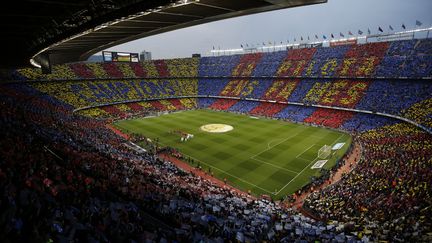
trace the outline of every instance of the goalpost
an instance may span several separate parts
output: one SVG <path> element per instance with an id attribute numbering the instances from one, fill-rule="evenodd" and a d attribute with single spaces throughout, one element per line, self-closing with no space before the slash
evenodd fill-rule
<path id="1" fill-rule="evenodd" d="M 322 159 L 326 159 L 331 153 L 331 146 L 327 145 L 325 145 L 319 149 L 318 154 L 318 158 Z"/>

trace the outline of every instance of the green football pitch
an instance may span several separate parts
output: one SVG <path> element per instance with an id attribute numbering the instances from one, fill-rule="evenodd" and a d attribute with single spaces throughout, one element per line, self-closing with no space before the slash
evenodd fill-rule
<path id="1" fill-rule="evenodd" d="M 334 146 L 337 142 L 346 144 L 332 155 L 323 168 L 328 169 L 335 165 L 337 159 L 341 158 L 349 147 L 351 140 L 350 135 L 338 131 L 269 119 L 252 117 L 246 115 L 208 110 L 195 110 L 171 113 L 159 116 L 119 121 L 113 124 L 123 132 L 141 134 L 153 140 L 157 138 L 161 147 L 165 145 L 178 149 L 184 156 L 193 159 L 192 166 L 200 165 L 205 170 L 209 170 L 222 181 L 225 177 L 230 184 L 244 191 L 250 190 L 253 194 L 258 195 L 266 194 L 275 199 L 280 199 L 287 194 L 291 194 L 309 182 L 312 176 L 320 176 L 320 169 L 310 169 L 318 159 L 318 150 L 324 145 Z M 204 125 L 215 124 L 226 124 L 232 126 L 233 130 L 223 133 L 209 133 L 199 128 Z M 172 131 L 179 131 L 194 135 L 194 137 L 184 142 L 181 141 L 181 134 Z"/>

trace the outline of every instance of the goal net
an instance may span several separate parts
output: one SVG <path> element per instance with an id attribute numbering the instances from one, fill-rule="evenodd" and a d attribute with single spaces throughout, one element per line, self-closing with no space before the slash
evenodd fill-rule
<path id="1" fill-rule="evenodd" d="M 318 158 L 322 159 L 326 159 L 331 153 L 331 146 L 327 145 L 325 145 L 319 149 L 318 154 Z"/>

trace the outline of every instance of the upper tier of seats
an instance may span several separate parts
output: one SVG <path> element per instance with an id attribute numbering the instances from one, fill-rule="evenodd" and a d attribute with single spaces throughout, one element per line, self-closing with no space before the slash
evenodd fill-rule
<path id="1" fill-rule="evenodd" d="M 1 224 L 5 236 L 14 237 L 20 241 L 60 241 L 68 237 L 77 241 L 142 241 L 144 234 L 153 234 L 154 241 L 215 241 L 222 238 L 232 241 L 263 241 L 288 242 L 297 239 L 310 242 L 316 240 L 336 242 L 363 241 L 430 241 L 431 163 L 432 136 L 411 125 L 389 118 L 355 112 L 245 100 L 205 98 L 163 99 L 174 96 L 210 95 L 283 101 L 385 112 L 406 117 L 432 129 L 432 82 L 415 77 L 431 77 L 431 40 L 412 40 L 395 42 L 325 48 L 300 49 L 280 52 L 188 59 L 162 60 L 133 64 L 116 63 L 92 64 L 78 63 L 53 67 L 57 71 L 47 77 L 28 69 L 20 73 L 36 79 L 68 79 L 60 82 L 36 82 L 16 84 L 2 84 L 0 91 L 0 128 L 4 138 L 0 142 L 0 182 L 3 187 L 0 206 L 6 209 Z M 74 108 L 97 104 L 146 99 L 155 98 L 160 100 L 121 104 L 86 110 L 84 114 L 95 117 L 116 116 L 148 110 L 171 110 L 208 107 L 214 109 L 233 111 L 325 126 L 353 132 L 353 137 L 363 145 L 363 157 L 353 171 L 338 183 L 307 198 L 305 209 L 322 218 L 338 221 L 323 223 L 305 218 L 265 200 L 255 201 L 246 196 L 216 185 L 204 179 L 182 171 L 170 163 L 158 160 L 151 154 L 137 154 L 124 145 L 129 142 L 107 129 L 105 122 L 84 117 L 70 111 Z M 367 77 L 366 79 L 344 78 L 310 78 L 310 76 L 340 76 Z M 408 76 L 408 80 L 375 79 L 380 75 L 388 77 Z M 162 79 L 122 79 L 125 77 L 162 77 Z M 266 78 L 262 76 L 303 76 L 298 78 Z M 159 231 L 161 223 L 170 227 L 172 232 Z M 220 78 L 228 75 L 235 78 Z"/>
<path id="2" fill-rule="evenodd" d="M 155 78 L 178 77 L 238 77 L 242 76 L 251 77 L 275 76 L 282 77 L 383 77 L 391 78 L 404 77 L 412 78 L 432 77 L 432 40 L 428 39 L 421 40 L 409 40 L 389 42 L 381 42 L 331 47 L 306 48 L 302 49 L 292 49 L 285 51 L 226 56 L 220 56 L 147 61 L 138 63 L 76 63 L 53 66 L 53 74 L 43 75 L 40 69 L 27 68 L 16 71 L 16 78 L 21 79 L 52 80 L 102 78 Z"/>
<path id="3" fill-rule="evenodd" d="M 274 100 L 282 102 L 290 102 L 356 109 L 390 114 L 404 117 L 432 129 L 432 83 L 427 80 L 400 80 L 338 79 L 333 80 L 327 79 L 284 79 L 266 78 L 256 79 L 250 78 L 234 79 L 222 78 L 220 79 L 164 79 L 160 80 L 150 79 L 75 81 L 49 82 L 43 82 L 31 83 L 32 86 L 76 108 L 109 103 L 184 96 L 213 96 L 251 98 L 266 100 Z M 301 122 L 311 115 L 309 122 L 319 123 L 323 114 L 319 110 L 297 121 Z"/>

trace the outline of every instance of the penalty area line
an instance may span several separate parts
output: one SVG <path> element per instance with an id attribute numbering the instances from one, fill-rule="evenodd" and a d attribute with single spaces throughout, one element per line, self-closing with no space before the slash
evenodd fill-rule
<path id="1" fill-rule="evenodd" d="M 310 167 L 310 165 L 318 159 L 318 155 L 314 160 L 311 161 L 308 165 L 304 167 L 302 171 L 300 172 L 292 179 L 283 187 L 273 195 L 277 195 L 283 190 L 293 181 L 308 168 Z M 346 134 L 344 134 L 342 133 L 332 144 L 332 146 L 342 137 Z"/>
<path id="2" fill-rule="evenodd" d="M 268 190 L 261 187 L 245 180 L 241 178 L 231 174 L 217 167 L 211 165 L 205 162 L 194 157 L 190 156 L 186 154 L 185 155 L 208 166 L 212 168 L 222 172 L 223 173 L 239 180 L 250 185 L 260 189 L 261 190 L 271 194 L 276 195 L 274 192 L 268 191 Z"/>
<path id="3" fill-rule="evenodd" d="M 268 148 L 250 157 L 252 159 L 265 152 L 277 146 L 294 137 L 298 135 L 302 131 L 298 131 L 298 132 L 286 138 L 281 138 L 282 140 L 281 142 L 277 143 L 273 146 L 269 147 L 269 144 L 267 143 Z M 269 142 L 275 141 L 276 140 L 273 140 Z"/>
<path id="4" fill-rule="evenodd" d="M 264 163 L 276 168 L 286 171 L 291 173 L 298 174 L 298 172 L 294 171 L 278 166 L 271 163 L 267 162 L 266 161 L 255 158 L 251 158 L 251 159 Z"/>
<path id="5" fill-rule="evenodd" d="M 295 157 L 298 158 L 303 154 L 317 144 L 314 144 L 316 143 L 313 144 L 302 152 Z"/>
<path id="6" fill-rule="evenodd" d="M 273 195 L 276 195 L 275 192 L 272 192 L 259 186 L 245 180 L 232 174 L 225 171 L 217 167 L 211 165 L 201 160 L 187 154 L 183 153 L 184 155 L 189 157 L 206 165 L 208 165 L 207 166 L 222 172 L 223 173 L 239 180 L 243 182 L 259 189 Z M 166 146 L 164 143 L 158 142 L 161 144 Z"/>

